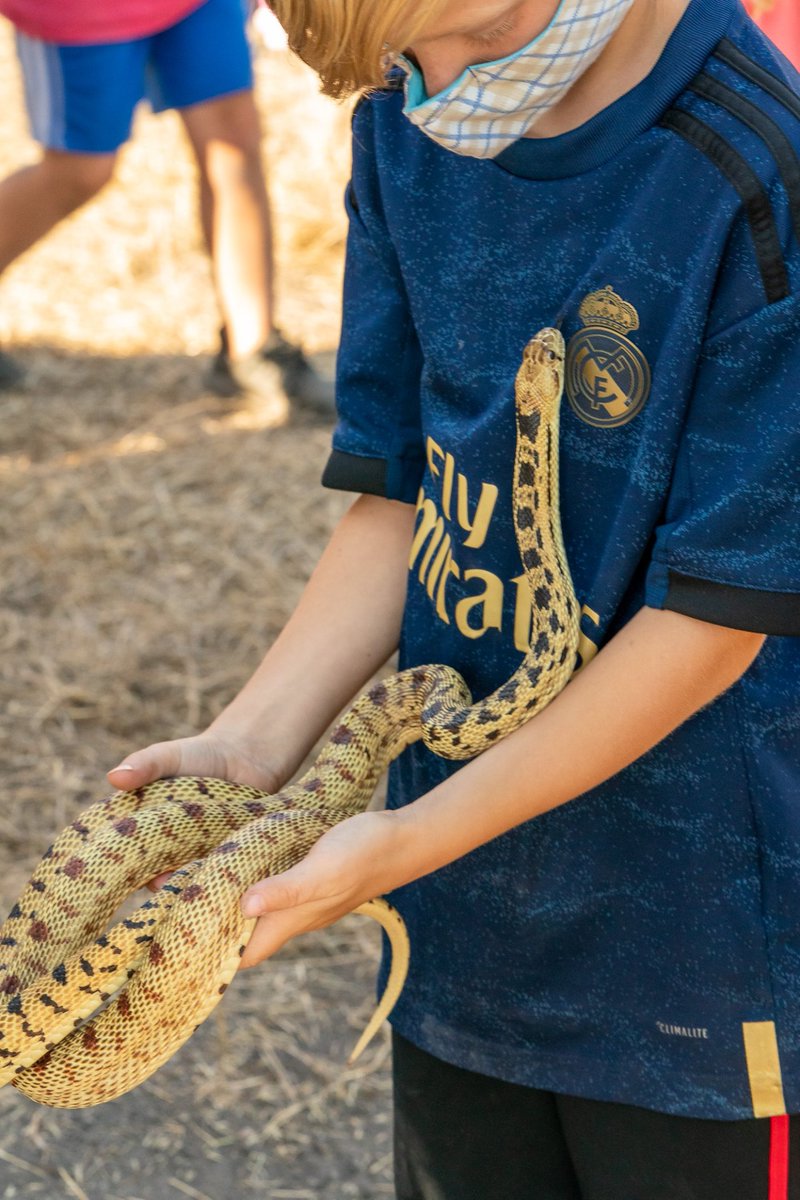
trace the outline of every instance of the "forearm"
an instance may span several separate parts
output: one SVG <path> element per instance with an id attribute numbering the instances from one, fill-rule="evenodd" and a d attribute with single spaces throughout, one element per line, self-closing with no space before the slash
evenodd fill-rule
<path id="1" fill-rule="evenodd" d="M 325 926 L 366 901 L 438 869 L 514 827 L 587 792 L 630 764 L 728 687 L 749 667 L 764 638 L 700 622 L 674 613 L 643 609 L 540 714 L 416 801 L 399 810 L 363 813 L 339 824 L 321 838 L 306 858 L 286 873 L 259 882 L 244 894 L 245 915 L 262 915 L 242 962 L 244 966 L 254 965 L 298 933 Z"/>
<path id="2" fill-rule="evenodd" d="M 217 733 L 234 732 L 239 741 L 269 741 L 273 758 L 279 757 L 278 774 L 288 779 L 333 718 L 395 650 L 398 642 L 406 589 L 408 552 L 413 532 L 414 512 L 412 506 L 365 495 L 357 500 L 338 525 L 293 614 L 251 679 L 209 728 Z"/>
<path id="3" fill-rule="evenodd" d="M 585 793 L 628 766 L 731 685 L 750 666 L 764 638 L 715 626 L 673 613 L 645 608 L 626 626 L 547 708 L 525 725 L 410 806 L 388 815 L 397 822 L 401 852 L 394 862 L 392 887 L 431 872 L 512 828 Z"/>

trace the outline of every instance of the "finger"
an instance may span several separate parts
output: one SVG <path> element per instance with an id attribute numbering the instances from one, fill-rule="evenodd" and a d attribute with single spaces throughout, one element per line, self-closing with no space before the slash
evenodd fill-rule
<path id="1" fill-rule="evenodd" d="M 179 742 L 165 742 L 154 744 L 125 758 L 119 765 L 108 772 L 107 777 L 114 786 L 122 790 L 127 790 L 145 785 L 158 779 L 182 773 L 182 761 L 183 757 Z"/>
<path id="2" fill-rule="evenodd" d="M 296 910 L 287 910 L 282 912 L 276 912 L 258 920 L 240 961 L 240 968 L 245 969 L 254 966 L 268 958 L 278 951 L 293 937 L 304 930 L 302 923 L 299 929 Z"/>
<path id="3" fill-rule="evenodd" d="M 160 874 L 147 882 L 146 887 L 153 892 L 158 891 L 171 877 L 174 872 L 170 871 Z"/>
<path id="4" fill-rule="evenodd" d="M 253 966 L 272 955 L 295 936 L 330 925 L 353 910 L 354 905 L 349 902 L 337 902 L 330 900 L 314 902 L 310 900 L 304 903 L 288 906 L 282 909 L 272 908 L 258 919 L 239 966 L 245 968 Z M 273 896 L 267 895 L 267 902 L 271 903 Z"/>
<path id="5" fill-rule="evenodd" d="M 243 915 L 247 917 L 259 917 L 268 913 L 272 914 L 294 908 L 315 898 L 308 884 L 307 872 L 303 871 L 302 864 L 283 873 L 261 881 L 250 887 L 242 896 L 241 907 Z"/>

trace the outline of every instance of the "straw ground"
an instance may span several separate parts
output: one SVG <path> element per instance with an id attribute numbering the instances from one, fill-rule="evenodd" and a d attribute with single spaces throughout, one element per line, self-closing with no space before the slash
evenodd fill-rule
<path id="1" fill-rule="evenodd" d="M 80 807 L 105 792 L 104 771 L 129 749 L 201 728 L 243 682 L 282 625 L 347 498 L 322 491 L 318 484 L 331 430 L 287 415 L 278 404 L 225 406 L 204 391 L 202 379 L 217 337 L 217 318 L 194 206 L 194 174 L 176 117 L 142 114 L 113 186 L 16 265 L 0 284 L 0 338 L 30 369 L 28 389 L 0 398 L 0 771 L 0 903 L 6 912 L 44 847 Z M 0 1199 L 5 1200 L 228 1200 L 370 1200 L 391 1195 L 386 1036 L 350 1071 L 342 1065 L 371 1007 L 377 939 L 370 925 L 351 917 L 334 929 L 299 940 L 270 963 L 239 978 L 216 1014 L 173 1061 L 133 1094 L 100 1109 L 72 1113 L 40 1109 L 9 1088 L 0 1093 Z M 284 54 L 260 52 L 257 76 L 277 228 L 280 322 L 312 351 L 332 351 L 337 336 L 344 225 L 341 198 L 349 167 L 349 112 L 320 98 L 312 75 Z M 0 173 L 32 160 L 36 151 L 26 134 L 10 29 L 0 25 Z"/>

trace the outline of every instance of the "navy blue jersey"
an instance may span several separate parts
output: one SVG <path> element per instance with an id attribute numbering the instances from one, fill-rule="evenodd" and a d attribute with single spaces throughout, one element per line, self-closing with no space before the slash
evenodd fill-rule
<path id="1" fill-rule="evenodd" d="M 746 676 L 651 751 L 599 788 L 505 835 L 393 896 L 412 935 L 412 972 L 392 1020 L 403 1036 L 451 1063 L 538 1088 L 710 1119 L 800 1112 L 800 366 L 800 102 L 797 76 L 733 0 L 693 0 L 654 70 L 642 83 L 580 128 L 554 139 L 521 139 L 492 162 L 463 158 L 438 147 L 402 116 L 403 93 L 389 88 L 362 102 L 356 112 L 337 431 L 324 482 L 418 504 L 401 647 L 401 666 L 443 661 L 462 671 L 476 697 L 489 693 L 517 667 L 530 635 L 531 602 L 513 532 L 514 381 L 524 345 L 543 325 L 559 325 L 568 344 L 561 452 L 561 506 L 566 548 L 582 612 L 582 655 L 586 660 L 644 605 L 771 636 Z M 406 805 L 457 769 L 416 744 L 392 767 L 389 804 Z"/>

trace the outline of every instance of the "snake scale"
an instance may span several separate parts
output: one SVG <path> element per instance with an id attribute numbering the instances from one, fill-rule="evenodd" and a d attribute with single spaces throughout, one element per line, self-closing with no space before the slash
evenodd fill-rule
<path id="1" fill-rule="evenodd" d="M 81 813 L 48 850 L 0 931 L 0 1085 L 9 1082 L 38 1102 L 59 1107 L 85 1107 L 117 1097 L 144 1080 L 175 1052 L 216 1005 L 234 974 L 255 922 L 242 917 L 239 900 L 246 887 L 299 861 L 322 834 L 338 822 L 365 809 L 383 769 L 409 744 L 421 738 L 433 752 L 454 760 L 477 755 L 541 710 L 566 684 L 576 665 L 579 614 L 563 544 L 558 505 L 558 424 L 564 377 L 564 341 L 558 330 L 544 329 L 527 344 L 515 383 L 517 433 L 513 498 L 514 529 L 533 600 L 531 647 L 514 673 L 500 688 L 474 705 L 462 675 L 442 664 L 406 669 L 380 682 L 356 700 L 337 725 L 308 773 L 273 796 L 222 780 L 187 778 L 162 780 L 135 791 L 114 794 Z M 357 1050 L 361 1049 L 391 1008 L 404 982 L 410 948 L 401 918 L 385 901 L 375 900 L 358 909 L 379 920 L 392 941 L 393 963 L 387 988 Z M 132 915 L 106 928 L 121 899 L 176 861 L 188 863 Z"/>

